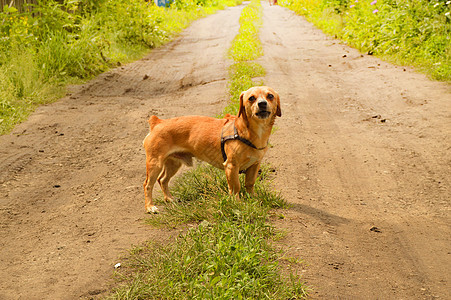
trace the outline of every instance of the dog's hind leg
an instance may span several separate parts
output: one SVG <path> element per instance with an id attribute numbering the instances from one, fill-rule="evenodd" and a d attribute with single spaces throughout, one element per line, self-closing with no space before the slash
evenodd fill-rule
<path id="1" fill-rule="evenodd" d="M 163 170 L 159 176 L 158 179 L 158 183 L 159 183 L 164 195 L 164 199 L 167 201 L 172 201 L 173 199 L 168 187 L 170 179 L 175 175 L 180 168 L 182 164 L 181 160 L 169 158 L 165 161 L 164 165 Z"/>
<path id="2" fill-rule="evenodd" d="M 158 209 L 153 203 L 152 198 L 152 193 L 154 185 L 157 179 L 162 171 L 163 166 L 160 160 L 155 158 L 153 159 L 146 159 L 146 179 L 143 185 L 144 189 L 145 197 L 145 207 L 147 213 L 156 213 Z"/>

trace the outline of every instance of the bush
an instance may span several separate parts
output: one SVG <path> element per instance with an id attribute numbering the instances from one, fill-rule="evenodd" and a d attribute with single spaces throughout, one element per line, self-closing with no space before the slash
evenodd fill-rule
<path id="1" fill-rule="evenodd" d="M 113 0 L 38 0 L 35 4 L 20 12 L 16 8 L 7 6 L 0 8 L 0 79 L 0 134 L 7 132 L 17 123 L 24 119 L 37 105 L 50 102 L 62 96 L 64 84 L 75 83 L 91 78 L 113 66 L 138 58 L 152 48 L 163 44 L 188 25 L 191 21 L 226 6 L 239 4 L 242 0 L 207 0 L 175 1 L 170 9 L 155 6 L 152 1 L 132 0 L 127 1 Z"/>
<path id="2" fill-rule="evenodd" d="M 401 64 L 411 64 L 426 72 L 436 79 L 451 81 L 451 1 L 427 0 L 420 1 L 412 0 L 405 1 L 395 0 L 281 0 L 282 4 L 305 16 L 328 34 L 332 34 L 364 52 L 378 54 Z"/>

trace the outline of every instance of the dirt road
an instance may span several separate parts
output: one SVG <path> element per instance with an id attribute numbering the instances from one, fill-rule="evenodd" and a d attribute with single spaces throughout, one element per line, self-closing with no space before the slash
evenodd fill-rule
<path id="1" fill-rule="evenodd" d="M 444 84 L 429 81 L 423 76 L 360 53 L 325 36 L 300 17 L 283 8 L 264 4 L 264 23 L 261 33 L 265 54 L 259 61 L 267 70 L 266 82 L 281 94 L 283 115 L 277 122 L 278 130 L 272 138 L 273 147 L 266 159 L 278 169 L 274 184 L 291 204 L 291 208 L 278 213 L 286 217 L 273 222 L 288 233 L 281 243 L 290 256 L 303 259 L 304 263 L 297 270 L 312 288 L 312 299 L 449 299 L 450 281 L 450 130 L 450 88 Z M 146 118 L 153 113 L 163 118 L 189 114 L 214 116 L 223 110 L 227 100 L 227 62 L 225 53 L 237 31 L 241 6 L 225 10 L 196 22 L 175 41 L 153 52 L 144 59 L 109 72 L 82 86 L 75 87 L 68 96 L 56 103 L 41 108 L 10 134 L 0 138 L 0 299 L 68 299 L 89 298 L 104 294 L 111 282 L 114 266 L 127 249 L 148 239 L 165 241 L 177 234 L 176 230 L 162 230 L 143 225 L 145 218 L 141 185 L 145 177 L 144 156 L 141 143 L 147 132 Z"/>
<path id="2" fill-rule="evenodd" d="M 289 232 L 283 244 L 292 249 L 289 253 L 305 260 L 304 279 L 315 287 L 312 296 L 325 299 L 450 299 L 450 276 L 451 272 L 450 231 L 451 118 L 451 97 L 449 86 L 429 81 L 423 76 L 360 53 L 325 36 L 302 19 L 279 7 L 266 7 L 261 38 L 265 46 L 261 62 L 267 71 L 266 84 L 276 87 L 280 92 L 284 103 L 283 116 L 277 123 L 280 128 L 272 140 L 276 150 L 271 152 L 268 159 L 277 167 L 276 185 L 293 206 L 277 224 Z"/>

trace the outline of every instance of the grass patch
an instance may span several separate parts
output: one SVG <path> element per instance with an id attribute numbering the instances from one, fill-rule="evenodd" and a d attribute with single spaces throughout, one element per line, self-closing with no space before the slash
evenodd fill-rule
<path id="1" fill-rule="evenodd" d="M 345 0 L 280 0 L 279 3 L 306 17 L 310 21 L 327 33 L 341 39 L 365 53 L 375 54 L 391 62 L 403 65 L 411 65 L 436 80 L 451 81 L 451 2 L 435 0 L 428 1 L 374 0 L 349 1 Z"/>
<path id="2" fill-rule="evenodd" d="M 279 263 L 290 264 L 298 263 L 285 258 L 280 252 L 275 250 L 271 243 L 278 236 L 273 226 L 268 223 L 269 211 L 274 208 L 283 208 L 287 205 L 280 195 L 272 189 L 269 180 L 271 169 L 263 165 L 255 186 L 255 195 L 251 196 L 245 192 L 244 177 L 240 175 L 241 191 L 239 201 L 229 195 L 227 182 L 224 172 L 209 165 L 202 164 L 178 177 L 172 189 L 172 193 L 177 202 L 166 205 L 162 213 L 151 217 L 147 222 L 152 225 L 174 227 L 190 223 L 193 227 L 179 236 L 175 242 L 167 245 L 152 242 L 131 250 L 124 269 L 127 273 L 116 274 L 126 284 L 116 289 L 111 299 L 298 299 L 304 299 L 307 295 L 305 287 L 297 275 L 281 273 Z M 230 92 L 232 99 L 238 99 L 240 92 L 254 85 L 252 79 L 264 75 L 264 70 L 260 65 L 246 61 L 237 63 L 230 68 Z M 236 100 L 231 102 L 226 112 L 237 114 L 238 104 Z M 254 12 L 261 13 L 261 6 L 257 0 L 253 0 L 251 4 L 258 8 Z M 253 22 L 257 22 L 258 18 L 249 18 Z M 246 54 L 241 57 L 251 57 Z"/>
<path id="3" fill-rule="evenodd" d="M 40 72 L 36 72 L 37 67 L 32 54 L 27 51 L 22 51 L 20 57 L 16 55 L 11 56 L 7 64 L 0 64 L 0 135 L 8 132 L 13 126 L 26 118 L 37 106 L 54 100 L 64 95 L 64 89 L 58 85 L 54 85 L 42 80 Z"/>
<path id="4" fill-rule="evenodd" d="M 262 55 L 263 55 L 263 49 L 260 41 L 258 37 L 258 32 L 262 24 L 261 21 L 262 12 L 260 3 L 252 0 L 251 3 L 244 8 L 239 18 L 240 28 L 238 34 L 233 41 L 229 53 L 230 58 L 237 62 L 248 61 L 254 60 Z"/>
<path id="5" fill-rule="evenodd" d="M 263 85 L 263 81 L 255 82 L 254 79 L 265 75 L 265 69 L 259 64 L 252 61 L 263 55 L 263 49 L 260 41 L 258 35 L 259 30 L 262 24 L 261 20 L 262 12 L 260 1 L 252 1 L 249 5 L 244 8 L 240 17 L 240 27 L 238 35 L 235 37 L 229 50 L 229 56 L 235 63 L 230 66 L 229 71 L 229 86 L 230 102 L 221 115 L 229 114 L 236 115 L 239 109 L 239 99 L 241 92 L 246 90 L 256 85 Z"/>
<path id="6" fill-rule="evenodd" d="M 163 225 L 171 227 L 175 227 L 181 224 L 195 224 L 205 221 L 213 222 L 219 218 L 215 213 L 226 211 L 246 211 L 246 215 L 251 216 L 253 207 L 280 208 L 286 208 L 286 201 L 280 195 L 270 188 L 269 177 L 271 168 L 267 165 L 263 165 L 258 179 L 255 185 L 255 194 L 252 198 L 245 192 L 244 183 L 244 176 L 240 176 L 241 188 L 240 196 L 243 201 L 236 201 L 228 197 L 228 185 L 223 171 L 206 164 L 201 164 L 196 168 L 188 171 L 176 179 L 174 186 L 171 190 L 174 197 L 180 200 L 165 206 L 165 212 L 154 216 L 146 221 L 153 226 Z M 226 203 L 235 203 L 230 207 L 226 207 Z M 157 198 L 157 201 L 163 203 L 163 200 Z M 255 201 L 260 201 L 257 206 Z"/>
<path id="7" fill-rule="evenodd" d="M 230 101 L 229 105 L 225 108 L 223 114 L 220 116 L 223 116 L 228 113 L 228 114 L 237 115 L 239 108 L 239 99 L 241 92 L 246 90 L 256 85 L 263 85 L 263 80 L 257 81 L 257 82 L 253 79 L 265 76 L 265 71 L 263 67 L 259 64 L 254 62 L 249 62 L 246 61 L 242 62 L 238 62 L 230 66 L 229 73 L 229 87 Z"/>
<path id="8" fill-rule="evenodd" d="M 189 171 L 179 178 L 174 188 L 174 195 L 180 201 L 165 207 L 165 212 L 148 220 L 152 224 L 171 226 L 189 223 L 196 225 L 187 232 L 180 235 L 174 243 L 164 246 L 158 243 L 151 243 L 131 250 L 130 255 L 124 266 L 133 270 L 131 273 L 118 275 L 127 284 L 117 289 L 111 298 L 118 299 L 298 299 L 306 296 L 305 288 L 296 275 L 281 275 L 278 264 L 283 260 L 284 264 L 289 263 L 279 252 L 273 249 L 270 242 L 275 235 L 275 229 L 267 223 L 268 213 L 271 208 L 285 207 L 286 203 L 268 184 L 269 168 L 263 168 L 255 187 L 256 194 L 253 198 L 243 193 L 240 201 L 228 195 L 226 178 L 223 171 L 210 166 L 201 165 L 197 168 Z"/>

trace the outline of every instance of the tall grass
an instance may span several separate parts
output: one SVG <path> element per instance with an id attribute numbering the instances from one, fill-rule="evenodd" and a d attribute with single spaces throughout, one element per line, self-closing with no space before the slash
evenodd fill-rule
<path id="1" fill-rule="evenodd" d="M 125 284 L 115 290 L 112 299 L 302 299 L 306 297 L 306 289 L 298 275 L 281 273 L 280 262 L 291 263 L 283 260 L 281 253 L 274 249 L 272 242 L 277 235 L 275 229 L 268 223 L 269 211 L 273 208 L 286 207 L 286 202 L 271 187 L 269 180 L 271 169 L 263 165 L 255 186 L 255 195 L 250 196 L 245 192 L 243 176 L 240 180 L 241 187 L 240 200 L 229 195 L 227 181 L 223 171 L 202 164 L 195 169 L 187 172 L 178 178 L 173 188 L 173 194 L 178 201 L 165 206 L 162 214 L 152 216 L 148 221 L 151 225 L 173 227 L 182 224 L 190 224 L 194 227 L 179 236 L 175 243 L 164 245 L 152 242 L 131 250 L 126 265 L 125 273 L 121 272 L 117 275 Z M 229 70 L 233 78 L 234 72 L 238 73 L 236 81 L 243 77 L 252 79 L 255 75 L 260 76 L 264 70 L 257 64 L 240 62 Z M 255 14 L 261 13 L 261 7 L 257 0 L 253 0 L 250 5 Z M 234 101 L 229 104 L 228 110 L 236 112 L 238 103 Z M 235 95 L 238 91 L 231 88 L 241 88 L 238 83 L 230 86 L 230 95 Z M 241 53 L 240 57 L 251 57 L 252 53 Z M 258 22 L 258 17 L 246 19 L 250 22 Z M 245 84 L 254 85 L 245 79 Z M 243 14 L 247 14 L 249 10 L 243 10 Z M 258 35 L 251 35 L 255 40 Z"/>
<path id="2" fill-rule="evenodd" d="M 242 0 L 229 0 L 177 1 L 171 8 L 163 8 L 155 6 L 152 1 L 131 0 L 127 1 L 111 0 L 39 0 L 29 11 L 21 13 L 13 7 L 6 6 L 0 10 L 0 134 L 4 134 L 13 128 L 15 124 L 25 119 L 38 105 L 51 102 L 61 97 L 64 93 L 64 86 L 70 83 L 80 83 L 112 67 L 139 58 L 153 48 L 168 41 L 195 19 L 225 7 L 235 5 Z"/>
<path id="3" fill-rule="evenodd" d="M 446 81 L 451 81 L 451 1 L 439 0 L 321 0 L 280 0 L 279 3 L 306 17 L 325 32 L 341 39 L 365 53 L 375 54 L 398 64 L 411 65 L 428 74 L 434 79 Z"/>

